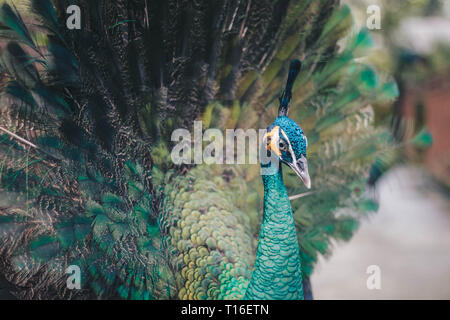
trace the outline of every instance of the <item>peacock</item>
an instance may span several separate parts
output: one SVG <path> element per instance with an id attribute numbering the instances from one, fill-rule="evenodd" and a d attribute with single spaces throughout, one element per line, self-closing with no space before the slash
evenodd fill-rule
<path id="1" fill-rule="evenodd" d="M 376 195 L 366 182 L 377 158 L 388 153 L 393 140 L 384 125 L 375 123 L 374 104 L 392 102 L 398 94 L 396 84 L 386 75 L 379 75 L 363 58 L 372 45 L 370 30 L 354 30 L 350 8 L 334 0 L 239 0 L 167 0 L 118 0 L 112 1 L 26 0 L 19 9 L 7 2 L 0 7 L 1 86 L 0 123 L 0 282 L 18 299 L 302 299 L 312 297 L 309 279 L 319 255 L 330 256 L 333 240 L 350 240 L 361 218 L 377 209 Z M 171 132 L 179 128 L 192 130 L 194 121 L 201 121 L 203 128 L 232 129 L 267 128 L 261 148 L 278 162 L 265 164 L 173 164 Z M 66 28 L 67 8 L 75 3 L 81 10 L 81 29 Z M 68 286 L 68 270 L 75 265 L 82 272 L 79 289 Z M 271 174 L 259 174 L 266 168 Z M 282 170 L 283 164 L 293 170 Z"/>

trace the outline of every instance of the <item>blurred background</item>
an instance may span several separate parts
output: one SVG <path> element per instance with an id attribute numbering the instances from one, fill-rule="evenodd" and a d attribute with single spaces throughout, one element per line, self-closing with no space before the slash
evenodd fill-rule
<path id="1" fill-rule="evenodd" d="M 409 139 L 425 128 L 431 134 L 433 141 L 432 146 L 424 148 L 407 146 L 390 164 L 390 168 L 377 184 L 377 195 L 380 201 L 379 211 L 364 221 L 354 237 L 347 243 L 335 243 L 332 256 L 327 259 L 321 259 L 311 279 L 315 299 L 450 299 L 450 82 L 450 0 L 357 1 L 343 1 L 352 7 L 357 25 L 364 28 L 373 11 L 368 12 L 369 6 L 376 5 L 380 10 L 380 29 L 370 30 L 377 46 L 368 60 L 379 69 L 394 76 L 400 89 L 399 99 L 392 105 L 374 105 L 378 122 L 393 114 L 392 129 L 400 143 Z M 380 289 L 368 289 L 367 281 L 373 274 L 367 273 L 368 267 L 374 265 L 379 268 Z"/>

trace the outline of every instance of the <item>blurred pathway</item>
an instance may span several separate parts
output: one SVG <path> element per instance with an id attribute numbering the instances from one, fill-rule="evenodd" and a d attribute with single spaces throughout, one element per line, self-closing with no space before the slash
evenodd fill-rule
<path id="1" fill-rule="evenodd" d="M 331 259 L 320 261 L 312 277 L 312 286 L 315 299 L 450 299 L 450 200 L 448 195 L 438 192 L 434 184 L 422 169 L 415 167 L 401 167 L 393 170 L 379 183 L 378 190 L 380 201 L 380 211 L 363 222 L 357 233 L 349 243 L 336 243 Z M 381 290 L 367 290 L 366 282 L 369 275 L 366 271 L 369 265 L 378 265 L 381 270 Z"/>

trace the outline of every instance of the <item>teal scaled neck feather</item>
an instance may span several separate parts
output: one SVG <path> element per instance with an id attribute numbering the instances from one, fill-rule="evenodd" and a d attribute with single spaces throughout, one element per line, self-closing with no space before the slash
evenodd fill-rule
<path id="1" fill-rule="evenodd" d="M 281 164 L 279 164 L 278 169 L 275 174 L 269 175 L 263 175 L 264 193 L 264 210 L 255 265 L 251 279 L 244 298 L 249 300 L 258 299 L 264 300 L 275 299 L 296 300 L 303 299 L 303 295 L 301 267 L 298 241 L 290 201 L 285 187 L 283 182 Z"/>

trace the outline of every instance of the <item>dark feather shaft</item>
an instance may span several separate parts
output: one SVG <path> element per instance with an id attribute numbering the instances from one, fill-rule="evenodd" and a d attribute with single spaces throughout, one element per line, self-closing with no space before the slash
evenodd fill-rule
<path id="1" fill-rule="evenodd" d="M 301 67 L 301 62 L 298 60 L 292 60 L 290 65 L 288 77 L 285 90 L 280 98 L 280 103 L 278 115 L 281 116 L 287 116 L 289 111 L 289 106 L 292 96 L 292 89 L 295 81 L 300 71 Z"/>

